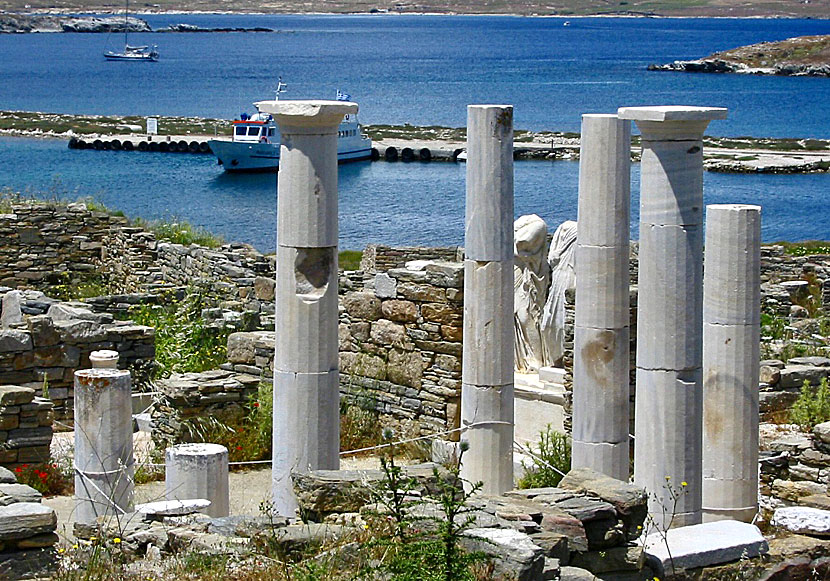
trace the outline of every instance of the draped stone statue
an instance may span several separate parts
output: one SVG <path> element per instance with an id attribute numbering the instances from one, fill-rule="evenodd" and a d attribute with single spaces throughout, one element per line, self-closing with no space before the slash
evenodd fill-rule
<path id="1" fill-rule="evenodd" d="M 565 328 L 565 292 L 575 288 L 575 275 L 574 264 L 577 235 L 577 221 L 565 221 L 556 229 L 551 243 L 547 261 L 551 269 L 551 282 L 541 321 L 541 326 L 543 333 L 551 337 L 550 350 L 550 365 L 560 365 L 564 352 Z"/>
<path id="2" fill-rule="evenodd" d="M 527 373 L 550 364 L 550 333 L 542 329 L 541 324 L 550 278 L 550 268 L 544 257 L 547 234 L 547 225 L 538 215 L 526 215 L 518 218 L 514 223 L 514 359 L 516 371 Z"/>

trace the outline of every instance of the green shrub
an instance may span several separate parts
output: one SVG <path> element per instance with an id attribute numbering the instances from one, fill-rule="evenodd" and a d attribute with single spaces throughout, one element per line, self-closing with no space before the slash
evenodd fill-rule
<path id="1" fill-rule="evenodd" d="M 206 326 L 201 316 L 203 297 L 197 293 L 190 293 L 181 300 L 162 305 L 140 305 L 130 311 L 130 318 L 138 324 L 150 326 L 155 328 L 156 367 L 155 376 L 167 377 L 172 373 L 199 372 L 216 368 L 226 361 L 227 347 L 227 338 L 231 331 L 225 328 L 215 328 Z"/>
<path id="2" fill-rule="evenodd" d="M 134 226 L 139 227 L 154 233 L 158 240 L 185 245 L 196 244 L 210 248 L 216 248 L 222 245 L 225 241 L 222 237 L 209 232 L 203 228 L 195 226 L 185 221 L 179 221 L 171 222 L 159 220 L 153 221 L 147 221 L 139 218 L 132 221 Z"/>
<path id="3" fill-rule="evenodd" d="M 229 461 L 234 462 L 256 461 L 270 458 L 272 447 L 272 431 L 271 427 L 273 404 L 273 391 L 271 383 L 261 382 L 258 391 L 246 405 L 244 415 L 236 421 L 223 422 L 213 417 L 198 417 L 181 421 L 189 441 L 221 444 L 226 447 L 229 453 Z"/>
<path id="4" fill-rule="evenodd" d="M 798 398 L 790 410 L 790 421 L 798 426 L 804 431 L 811 431 L 816 424 L 830 421 L 830 389 L 827 378 L 823 377 L 818 388 L 814 388 L 805 380 Z"/>
<path id="5" fill-rule="evenodd" d="M 525 474 L 518 483 L 518 488 L 536 488 L 557 486 L 565 474 L 571 469 L 571 444 L 569 439 L 566 435 L 554 430 L 548 425 L 546 429 L 540 432 L 540 439 L 536 451 L 529 444 L 528 448 L 531 459 L 529 463 L 523 463 Z"/>
<path id="6" fill-rule="evenodd" d="M 352 271 L 361 269 L 360 268 L 362 257 L 362 251 L 348 250 L 339 251 L 338 259 L 339 269 Z"/>

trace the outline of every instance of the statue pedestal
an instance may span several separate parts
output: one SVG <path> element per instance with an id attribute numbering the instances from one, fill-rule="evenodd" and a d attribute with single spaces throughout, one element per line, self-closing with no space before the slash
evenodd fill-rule
<path id="1" fill-rule="evenodd" d="M 544 367 L 537 373 L 514 373 L 514 440 L 523 445 L 531 444 L 537 446 L 540 434 L 549 424 L 553 430 L 564 433 L 564 418 L 565 388 L 562 382 L 566 370 L 560 368 Z"/>

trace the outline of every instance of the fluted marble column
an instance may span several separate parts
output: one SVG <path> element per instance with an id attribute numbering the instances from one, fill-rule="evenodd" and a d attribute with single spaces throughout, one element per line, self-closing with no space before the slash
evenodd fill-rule
<path id="1" fill-rule="evenodd" d="M 464 317 L 461 418 L 462 426 L 481 424 L 464 432 L 461 438 L 471 446 L 464 457 L 462 476 L 472 482 L 482 481 L 485 494 L 499 494 L 513 488 L 513 274 L 513 106 L 487 105 L 470 105 L 468 109 L 467 140 Z"/>
<path id="2" fill-rule="evenodd" d="M 574 467 L 586 467 L 627 482 L 629 476 L 629 307 L 630 122 L 615 115 L 583 115 L 580 158 L 577 245 L 575 261 L 576 297 L 574 352 L 573 423 L 573 443 L 572 462 Z"/>
<path id="3" fill-rule="evenodd" d="M 338 240 L 337 157 L 337 129 L 345 114 L 357 113 L 357 104 L 337 101 L 271 101 L 258 103 L 259 110 L 273 115 L 280 128 L 282 140 L 278 181 L 278 234 L 276 288 L 276 328 L 279 332 L 275 347 L 272 492 L 275 510 L 281 515 L 293 517 L 298 504 L 291 483 L 291 472 L 339 468 L 338 309 L 337 248 Z"/>
<path id="4" fill-rule="evenodd" d="M 76 507 L 73 514 L 75 522 L 87 524 L 94 523 L 97 517 L 105 515 L 119 515 L 132 511 L 134 486 L 133 441 L 131 395 L 131 380 L 129 371 L 105 368 L 95 368 L 76 371 L 74 375 L 75 462 L 75 489 Z"/>
<path id="5" fill-rule="evenodd" d="M 707 205 L 703 309 L 703 521 L 730 519 L 751 522 L 758 511 L 758 475 L 759 407 L 758 385 L 760 350 L 760 244 L 761 207 L 735 204 Z"/>
<path id="6" fill-rule="evenodd" d="M 635 438 L 635 482 L 649 491 L 649 511 L 659 526 L 683 526 L 701 522 L 702 456 L 702 314 L 703 172 L 702 135 L 710 120 L 726 118 L 726 108 L 673 107 L 628 107 L 619 109 L 619 117 L 635 121 L 642 135 L 638 300 Z"/>

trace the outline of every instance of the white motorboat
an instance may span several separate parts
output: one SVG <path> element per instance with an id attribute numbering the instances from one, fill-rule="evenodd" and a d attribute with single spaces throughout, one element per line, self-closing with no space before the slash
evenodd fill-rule
<path id="1" fill-rule="evenodd" d="M 231 139 L 213 139 L 208 142 L 212 152 L 226 171 L 235 172 L 278 171 L 281 139 L 278 125 L 270 115 L 258 111 L 250 116 L 243 114 L 239 120 L 233 120 L 233 133 Z M 370 159 L 372 154 L 372 143 L 370 138 L 364 136 L 356 115 L 346 115 L 338 130 L 338 162 L 343 163 Z M 338 91 L 336 99 L 346 101 L 351 100 L 349 96 Z M 285 85 L 279 81 L 276 98 L 285 90 Z"/>

